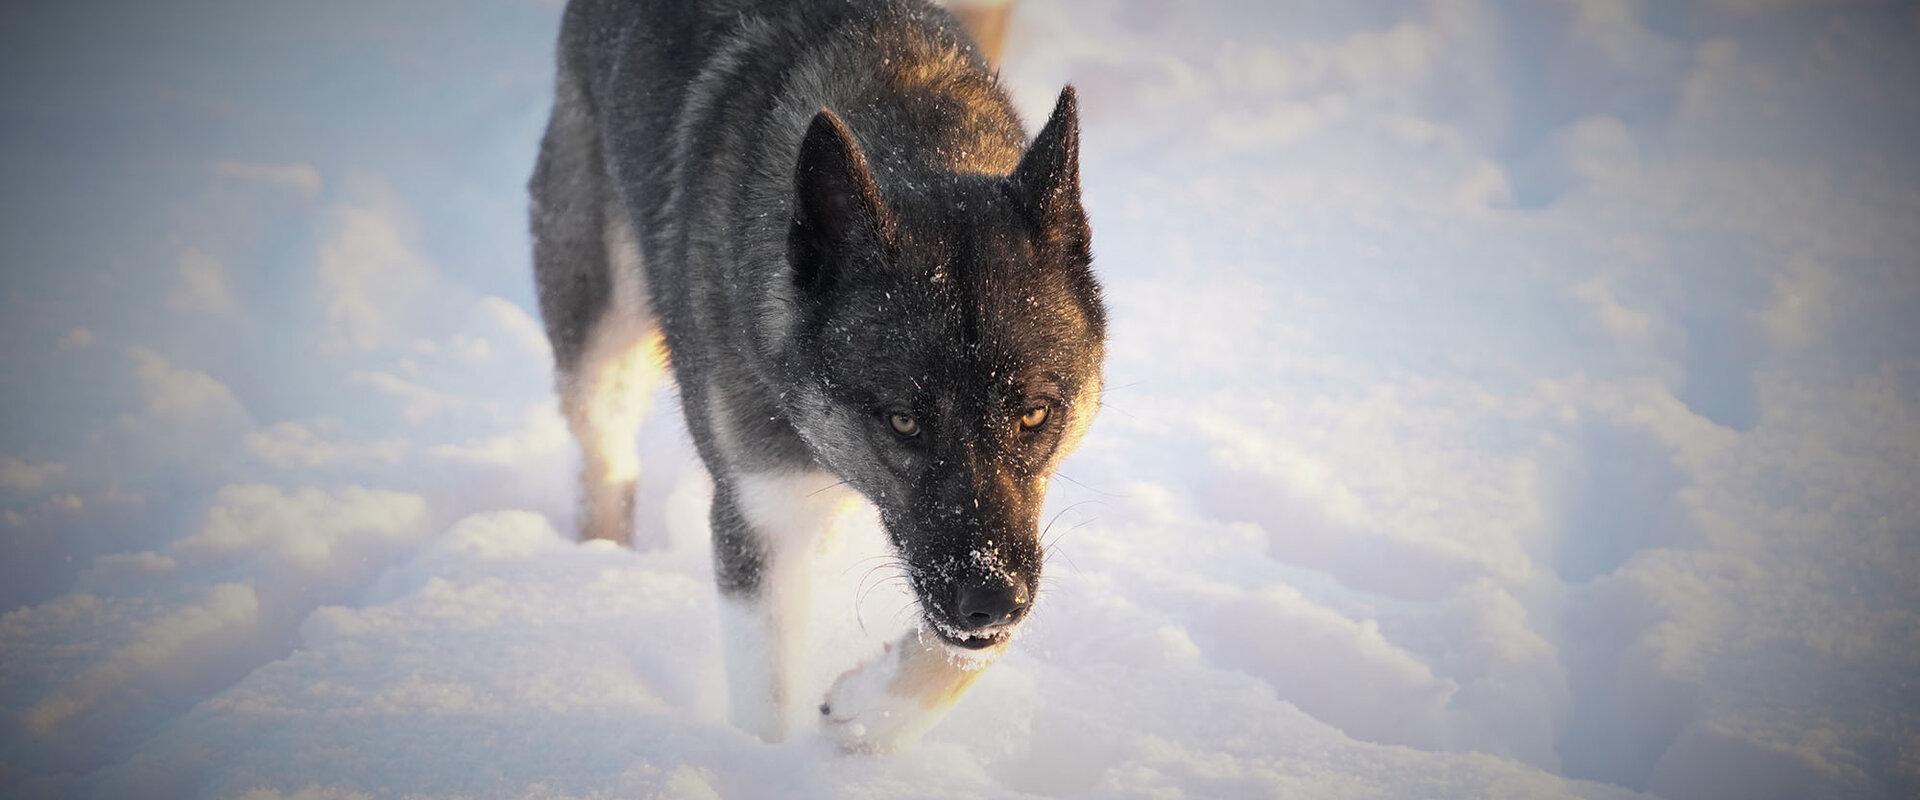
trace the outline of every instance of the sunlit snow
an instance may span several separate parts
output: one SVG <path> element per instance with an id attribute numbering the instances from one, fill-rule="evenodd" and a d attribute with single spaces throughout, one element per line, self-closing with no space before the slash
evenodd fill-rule
<path id="1" fill-rule="evenodd" d="M 812 731 L 770 746 L 727 725 L 706 531 L 708 488 L 667 390 L 639 436 L 641 553 L 573 541 L 574 447 L 552 400 L 547 347 L 534 311 L 522 191 L 549 97 L 558 6 L 551 2 L 251 3 L 27 4 L 0 26 L 0 255 L 5 262 L 0 502 L 0 791 L 6 797 L 1632 797 L 1916 797 L 1920 786 L 1920 260 L 1920 14 L 1901 4 L 1774 2 L 1021 3 L 1002 74 L 1031 123 L 1069 80 L 1081 91 L 1086 195 L 1113 331 L 1102 415 L 1051 490 L 1053 553 L 1032 622 L 918 747 L 888 757 L 842 756 Z M 908 594 L 886 575 L 876 519 L 857 511 L 817 567 L 816 642 L 803 683 L 818 692 L 915 622 Z"/>

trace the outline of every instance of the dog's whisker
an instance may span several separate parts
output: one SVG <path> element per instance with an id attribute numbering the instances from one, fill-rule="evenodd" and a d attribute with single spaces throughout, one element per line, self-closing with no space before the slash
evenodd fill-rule
<path id="1" fill-rule="evenodd" d="M 856 586 L 864 587 L 871 578 L 877 573 L 881 573 L 886 570 L 893 570 L 893 573 L 882 573 L 883 580 L 892 577 L 905 577 L 906 565 L 889 562 L 870 566 L 862 575 Z"/>
<path id="2" fill-rule="evenodd" d="M 868 580 L 871 576 L 871 573 L 863 577 L 856 590 L 856 606 L 863 606 L 866 598 L 873 590 L 894 580 L 904 579 L 904 576 L 883 576 L 877 581 L 869 585 Z"/>
<path id="3" fill-rule="evenodd" d="M 886 555 L 870 557 L 856 561 L 841 571 L 840 575 L 844 577 L 849 572 L 870 562 L 881 559 L 887 559 L 879 566 L 896 566 L 905 569 L 908 565 L 896 556 Z"/>
<path id="4" fill-rule="evenodd" d="M 1044 541 L 1048 532 L 1055 523 L 1065 514 L 1083 505 L 1092 504 L 1100 504 L 1105 505 L 1104 501 L 1096 499 L 1086 499 L 1074 503 L 1062 509 L 1054 515 L 1040 533 L 1040 538 Z"/>
<path id="5" fill-rule="evenodd" d="M 1095 504 L 1096 505 L 1110 505 L 1104 500 L 1097 498 L 1087 498 L 1075 502 L 1062 509 L 1060 513 L 1064 513 L 1085 505 Z"/>
<path id="6" fill-rule="evenodd" d="M 880 586 L 886 585 L 889 580 L 884 580 L 871 587 L 866 588 L 858 592 L 854 601 L 856 620 L 862 633 L 867 634 L 868 630 L 864 623 L 864 606 L 868 595 Z"/>
<path id="7" fill-rule="evenodd" d="M 1062 557 L 1075 574 L 1080 573 L 1078 567 L 1065 552 L 1056 548 L 1049 548 L 1045 554 L 1045 560 L 1043 560 L 1043 565 L 1050 562 L 1052 556 L 1056 551 Z"/>
<path id="8" fill-rule="evenodd" d="M 806 497 L 812 497 L 832 489 L 849 484 L 850 480 L 846 479 L 842 479 L 826 486 L 822 487 L 807 494 Z"/>
<path id="9" fill-rule="evenodd" d="M 860 583 L 864 584 L 866 580 L 876 572 L 882 570 L 893 568 L 901 568 L 905 565 L 885 564 L 879 564 L 871 567 L 863 574 Z"/>
<path id="10" fill-rule="evenodd" d="M 910 570 L 910 566 L 906 566 L 906 562 L 902 562 L 899 558 L 889 558 L 889 560 L 884 560 L 878 564 L 873 564 L 866 569 L 866 574 L 871 577 L 875 570 L 884 570 L 890 566 L 896 570 Z M 858 562 L 853 562 L 855 563 L 841 571 L 841 576 L 844 576 L 853 570 L 857 570 L 863 565 Z"/>
<path id="11" fill-rule="evenodd" d="M 1106 491 L 1089 485 L 1063 473 L 1056 470 L 1051 474 L 1068 481 L 1084 489 L 1110 497 L 1119 498 L 1126 498 L 1128 495 Z"/>
<path id="12" fill-rule="evenodd" d="M 869 632 L 864 622 L 864 606 L 871 593 L 884 586 L 908 587 L 911 579 L 903 572 L 883 576 L 877 581 L 868 586 L 867 582 L 874 572 L 889 565 L 883 564 L 868 571 L 862 578 L 856 592 L 854 602 L 856 622 L 863 635 Z"/>
<path id="13" fill-rule="evenodd" d="M 856 609 L 863 607 L 867 597 L 873 591 L 894 581 L 906 581 L 906 575 L 884 576 L 878 581 L 869 586 L 866 579 L 871 576 L 872 570 L 867 575 L 863 577 L 856 595 Z"/>
<path id="14" fill-rule="evenodd" d="M 1090 518 L 1074 525 L 1053 536 L 1052 539 L 1043 542 L 1043 549 L 1053 545 L 1072 532 L 1098 521 L 1099 518 Z"/>

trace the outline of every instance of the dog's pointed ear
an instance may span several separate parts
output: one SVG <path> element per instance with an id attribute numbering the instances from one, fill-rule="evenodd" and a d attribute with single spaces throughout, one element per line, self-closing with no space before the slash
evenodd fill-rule
<path id="1" fill-rule="evenodd" d="M 796 280 L 802 287 L 817 287 L 831 282 L 835 255 L 849 248 L 881 246 L 890 240 L 891 220 L 867 160 L 848 126 L 832 111 L 823 107 L 814 117 L 800 145 L 795 172 L 796 197 L 789 244 Z"/>
<path id="2" fill-rule="evenodd" d="M 1081 201 L 1079 173 L 1079 138 L 1076 91 L 1068 84 L 1061 92 L 1051 115 L 1011 176 L 1026 202 L 1029 213 L 1048 242 L 1069 247 L 1074 255 L 1084 258 L 1089 255 L 1090 239 L 1089 225 Z"/>

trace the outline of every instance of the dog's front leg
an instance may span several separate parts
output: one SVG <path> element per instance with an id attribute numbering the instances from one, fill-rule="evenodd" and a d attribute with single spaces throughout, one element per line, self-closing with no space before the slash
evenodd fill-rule
<path id="1" fill-rule="evenodd" d="M 824 534 L 848 496 L 835 488 L 834 478 L 817 472 L 747 474 L 717 481 L 711 517 L 715 570 L 720 596 L 721 633 L 732 722 L 768 742 L 782 741 L 788 732 L 796 704 L 794 683 L 805 640 L 811 566 Z"/>
<path id="2" fill-rule="evenodd" d="M 819 708 L 824 733 L 846 751 L 873 753 L 889 752 L 916 740 L 947 714 L 963 693 L 1008 646 L 1004 643 L 979 651 L 956 652 L 929 634 L 917 629 L 908 631 L 898 642 L 889 644 L 880 656 L 839 676 Z"/>

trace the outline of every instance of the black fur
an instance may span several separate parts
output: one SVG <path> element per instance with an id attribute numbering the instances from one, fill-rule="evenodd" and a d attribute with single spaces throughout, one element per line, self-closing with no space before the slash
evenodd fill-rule
<path id="1" fill-rule="evenodd" d="M 943 630 L 966 627 L 955 610 L 955 588 L 967 582 L 1013 582 L 1031 594 L 1042 569 L 1037 525 L 1048 475 L 1096 412 L 1106 319 L 1090 264 L 1090 230 L 1079 199 L 1077 108 L 1069 88 L 1030 150 L 1012 107 L 973 45 L 949 14 L 921 3 L 883 0 L 715 3 L 574 1 L 565 12 L 556 113 L 533 185 L 542 307 L 563 376 L 604 303 L 608 260 L 588 235 L 621 214 L 638 234 L 649 302 L 662 327 L 690 432 L 717 485 L 713 514 L 716 572 L 726 593 L 752 595 L 767 548 L 735 505 L 734 481 L 743 474 L 818 469 L 832 473 L 873 501 L 906 563 L 928 619 Z M 903 438 L 888 420 L 896 412 L 911 415 L 920 430 Z M 1018 419 L 1039 405 L 1049 417 L 1037 430 L 1022 430 Z"/>

